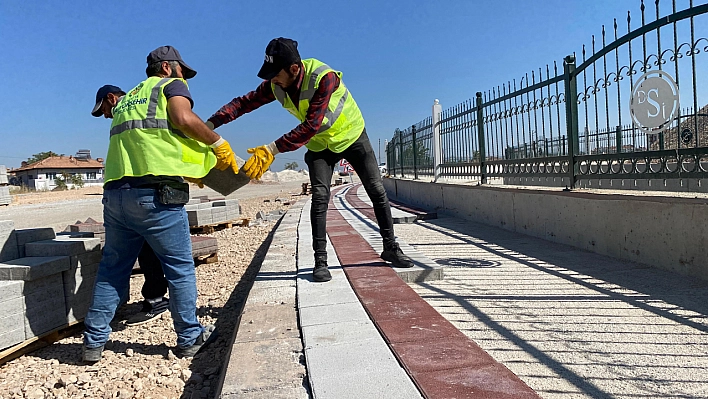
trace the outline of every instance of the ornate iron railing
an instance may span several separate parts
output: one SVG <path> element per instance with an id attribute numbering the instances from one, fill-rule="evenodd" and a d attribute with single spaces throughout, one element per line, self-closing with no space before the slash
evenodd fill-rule
<path id="1" fill-rule="evenodd" d="M 488 177 L 561 177 L 567 186 L 573 187 L 581 179 L 643 179 L 708 178 L 708 104 L 708 93 L 699 93 L 698 70 L 706 60 L 698 56 L 708 51 L 708 39 L 696 33 L 707 24 L 697 24 L 696 19 L 708 12 L 708 4 L 694 6 L 692 0 L 685 10 L 677 11 L 676 0 L 671 1 L 671 13 L 660 18 L 661 1 L 655 0 L 653 12 L 648 11 L 643 0 L 640 6 L 641 25 L 632 31 L 632 15 L 628 12 L 626 20 L 626 34 L 620 36 L 620 23 L 615 20 L 610 32 L 603 26 L 600 37 L 593 36 L 589 49 L 583 46 L 576 69 L 576 54 L 567 56 L 561 66 L 555 63 L 484 92 L 478 92 L 475 98 L 440 112 L 406 129 L 398 129 L 386 148 L 389 173 L 395 176 L 418 178 L 424 176 L 473 178 L 485 183 Z M 663 71 L 673 76 L 680 91 L 681 108 L 660 134 L 646 134 L 636 124 L 629 111 L 630 96 L 639 76 L 651 70 Z M 435 158 L 436 133 L 439 137 L 438 159 Z M 646 22 L 647 13 L 655 17 L 653 22 Z"/>

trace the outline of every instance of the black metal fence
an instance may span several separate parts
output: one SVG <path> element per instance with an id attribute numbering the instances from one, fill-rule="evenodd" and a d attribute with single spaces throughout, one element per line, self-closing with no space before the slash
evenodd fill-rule
<path id="1" fill-rule="evenodd" d="M 690 0 L 686 9 L 679 11 L 675 0 L 667 6 L 656 0 L 648 7 L 641 1 L 639 27 L 628 11 L 626 21 L 615 21 L 609 33 L 603 25 L 600 37 L 593 36 L 590 48 L 583 47 L 578 60 L 575 55 L 566 56 L 562 65 L 554 63 L 487 91 L 477 93 L 475 98 L 445 110 L 403 130 L 398 129 L 386 147 L 388 168 L 390 175 L 414 178 L 438 176 L 478 179 L 485 184 L 488 177 L 562 177 L 571 188 L 581 179 L 639 179 L 708 178 L 708 98 L 708 93 L 703 93 L 697 78 L 708 72 L 703 54 L 708 52 L 708 39 L 701 35 L 708 25 L 704 14 L 708 13 L 708 4 L 694 6 Z M 674 76 L 682 107 L 661 131 L 647 133 L 638 126 L 629 109 L 632 91 L 641 75 L 651 71 L 662 71 Z M 671 9 L 667 15 L 660 17 L 663 8 Z M 437 130 L 439 137 L 438 149 L 434 144 Z M 646 21 L 650 14 L 654 22 Z M 435 151 L 439 152 L 436 166 Z"/>

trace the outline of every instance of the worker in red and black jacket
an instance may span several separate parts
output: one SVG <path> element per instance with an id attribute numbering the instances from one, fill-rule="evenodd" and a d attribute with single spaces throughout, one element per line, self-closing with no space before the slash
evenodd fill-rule
<path id="1" fill-rule="evenodd" d="M 263 81 L 256 90 L 232 100 L 208 119 L 207 126 L 216 128 L 260 107 L 276 100 L 302 123 L 272 143 L 247 150 L 252 155 L 242 168 L 251 178 L 259 179 L 272 163 L 275 155 L 281 152 L 293 151 L 305 145 L 308 149 L 304 159 L 309 168 L 312 193 L 311 220 L 315 258 L 313 277 L 314 281 L 330 281 L 331 275 L 327 268 L 326 233 L 326 215 L 330 194 L 330 184 L 335 166 L 342 159 L 346 159 L 358 174 L 367 193 L 372 201 L 384 246 L 381 258 L 392 263 L 394 267 L 413 267 L 413 262 L 401 250 L 395 239 L 390 207 L 381 179 L 374 152 L 365 130 L 365 123 L 358 106 L 341 79 L 342 73 L 315 59 L 301 59 L 295 41 L 285 38 L 272 39 L 266 49 L 265 60 L 258 74 Z"/>

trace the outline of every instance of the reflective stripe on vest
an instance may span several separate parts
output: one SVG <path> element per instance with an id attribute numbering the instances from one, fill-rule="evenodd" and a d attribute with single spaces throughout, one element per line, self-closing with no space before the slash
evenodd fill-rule
<path id="1" fill-rule="evenodd" d="M 337 101 L 336 106 L 332 107 L 332 103 L 328 104 L 322 123 L 316 134 L 306 145 L 310 150 L 319 151 L 328 148 L 335 152 L 341 152 L 358 139 L 364 127 L 364 122 L 358 107 L 344 84 L 341 80 L 339 86 L 330 99 Z M 320 80 L 326 73 L 334 72 L 341 78 L 341 74 L 322 62 L 315 59 L 309 59 L 301 61 L 304 68 L 304 74 L 299 98 L 294 101 L 288 97 L 286 92 L 280 87 L 270 83 L 275 97 L 281 104 L 285 108 L 301 121 L 305 120 L 307 109 L 311 100 L 319 85 Z"/>
<path id="2" fill-rule="evenodd" d="M 147 129 L 152 128 L 167 129 L 183 138 L 188 138 L 186 135 L 177 129 L 173 128 L 167 119 L 156 119 L 158 100 L 163 86 L 170 81 L 175 79 L 167 78 L 162 78 L 152 89 L 148 102 L 148 108 L 145 120 L 130 120 L 112 127 L 110 131 L 110 136 L 121 133 L 127 130 L 138 129 Z"/>
<path id="3" fill-rule="evenodd" d="M 206 175 L 216 163 L 216 158 L 209 146 L 188 137 L 170 124 L 167 108 L 167 99 L 164 95 L 163 88 L 178 78 L 161 78 L 151 77 L 137 86 L 121 99 L 114 109 L 114 118 L 110 133 L 110 142 L 106 162 L 105 183 L 129 176 L 137 177 L 146 175 L 165 176 L 180 176 L 200 178 Z"/>

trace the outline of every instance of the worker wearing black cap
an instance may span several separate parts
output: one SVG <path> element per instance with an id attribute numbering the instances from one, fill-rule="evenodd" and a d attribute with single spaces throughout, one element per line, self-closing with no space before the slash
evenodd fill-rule
<path id="1" fill-rule="evenodd" d="M 112 119 L 109 148 L 106 156 L 103 200 L 106 240 L 95 283 L 92 302 L 84 323 L 83 362 L 90 363 L 99 361 L 111 331 L 110 323 L 129 284 L 130 275 L 137 255 L 145 242 L 149 244 L 162 264 L 169 290 L 169 307 L 177 337 L 176 355 L 190 358 L 216 338 L 214 326 L 202 326 L 196 316 L 197 287 L 188 221 L 184 205 L 189 199 L 189 189 L 182 177 L 200 179 L 214 167 L 239 173 L 230 144 L 211 130 L 192 110 L 193 103 L 185 80 L 196 76 L 196 71 L 187 65 L 173 46 L 163 46 L 151 52 L 147 58 L 147 79 L 129 91 L 111 109 Z"/>
<path id="2" fill-rule="evenodd" d="M 272 163 L 275 155 L 281 152 L 293 151 L 304 145 L 308 150 L 304 158 L 309 168 L 312 191 L 311 219 L 315 262 L 313 270 L 313 279 L 320 282 L 329 281 L 331 277 L 327 263 L 326 236 L 326 217 L 330 194 L 330 184 L 335 165 L 342 159 L 346 159 L 360 176 L 363 185 L 372 202 L 384 246 L 381 258 L 392 263 L 393 267 L 413 267 L 413 262 L 401 250 L 395 239 L 390 206 L 381 178 L 374 152 L 367 136 L 363 117 L 358 106 L 342 80 L 342 74 L 317 59 L 301 59 L 295 40 L 280 37 L 272 40 L 266 48 L 264 61 L 258 75 L 263 81 L 256 90 L 232 100 L 207 120 L 209 127 L 218 127 L 275 100 L 302 123 L 272 143 L 247 150 L 252 155 L 242 169 L 252 178 L 260 178 Z"/>

